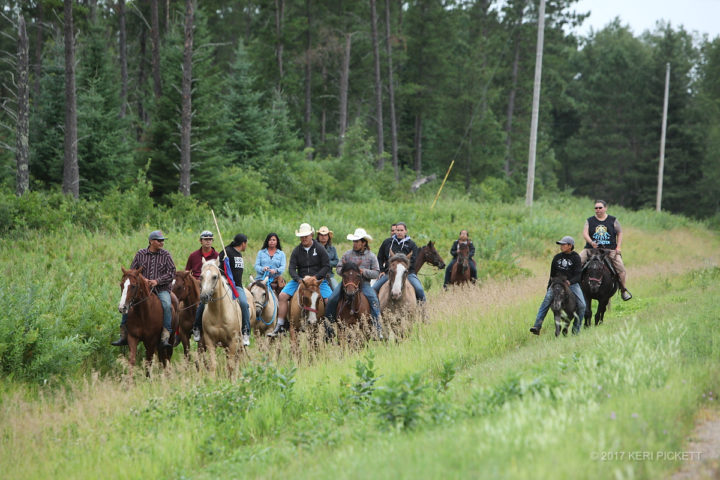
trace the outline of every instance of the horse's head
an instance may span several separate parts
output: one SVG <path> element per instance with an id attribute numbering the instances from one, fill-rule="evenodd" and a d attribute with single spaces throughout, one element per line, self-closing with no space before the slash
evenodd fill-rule
<path id="1" fill-rule="evenodd" d="M 588 258 L 584 267 L 586 283 L 592 293 L 596 293 L 603 284 L 604 278 L 609 271 L 606 266 L 605 261 L 606 252 L 601 249 L 591 249 L 588 253 Z"/>
<path id="2" fill-rule="evenodd" d="M 308 323 L 315 324 L 319 318 L 317 317 L 323 314 L 319 311 L 321 303 L 324 306 L 320 292 L 320 282 L 316 277 L 308 276 L 301 280 L 298 289 L 298 302 L 302 310 L 306 312 Z"/>
<path id="3" fill-rule="evenodd" d="M 207 304 L 214 297 L 216 288 L 221 275 L 217 260 L 214 259 L 209 261 L 204 261 L 201 269 L 200 282 L 200 301 Z"/>
<path id="4" fill-rule="evenodd" d="M 142 275 L 143 266 L 138 269 L 131 269 L 127 270 L 122 267 L 123 276 L 120 283 L 121 295 L 118 307 L 120 313 L 125 314 L 129 313 L 130 308 L 149 296 L 150 290 L 147 280 Z"/>
<path id="5" fill-rule="evenodd" d="M 180 271 L 176 271 L 175 278 L 172 285 L 172 292 L 175 294 L 179 301 L 184 301 L 189 299 L 197 288 L 197 283 L 193 277 L 192 272 L 185 270 Z"/>
<path id="6" fill-rule="evenodd" d="M 552 278 L 550 288 L 553 293 L 553 298 L 551 306 L 554 312 L 562 310 L 562 307 L 568 297 L 571 293 L 565 276 L 560 275 Z"/>
<path id="7" fill-rule="evenodd" d="M 440 256 L 435 246 L 434 242 L 430 241 L 429 240 L 428 244 L 421 248 L 419 257 L 423 259 L 423 261 L 432 265 L 439 269 L 444 269 L 446 265 Z"/>
<path id="8" fill-rule="evenodd" d="M 256 318 L 262 317 L 262 313 L 268 303 L 270 295 L 269 292 L 269 288 L 267 284 L 267 277 L 262 280 L 257 280 L 252 283 L 249 289 L 253 298 L 254 304 L 256 311 Z"/>
<path id="9" fill-rule="evenodd" d="M 469 263 L 469 246 L 466 242 L 458 245 L 458 251 L 457 262 L 463 269 L 468 267 Z"/>
<path id="10" fill-rule="evenodd" d="M 389 260 L 389 267 L 388 272 L 391 291 L 391 296 L 393 300 L 398 300 L 402 295 L 402 290 L 409 273 L 410 260 L 409 257 L 401 253 L 393 255 Z"/>
<path id="11" fill-rule="evenodd" d="M 363 281 L 359 266 L 353 262 L 349 262 L 342 265 L 342 271 L 341 275 L 342 279 L 342 286 L 343 290 L 348 297 L 353 297 L 360 289 Z"/>

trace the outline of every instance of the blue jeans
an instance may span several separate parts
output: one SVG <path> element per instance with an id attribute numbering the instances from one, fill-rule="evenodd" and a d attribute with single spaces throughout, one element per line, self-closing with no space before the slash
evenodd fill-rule
<path id="1" fill-rule="evenodd" d="M 380 316 L 380 309 L 378 297 L 374 289 L 370 286 L 368 282 L 362 282 L 362 293 L 367 297 L 369 303 L 374 324 L 378 325 L 378 320 Z M 325 310 L 326 312 L 326 317 L 331 321 L 335 321 L 337 307 L 342 290 L 342 285 L 338 285 L 328 299 Z"/>
<path id="2" fill-rule="evenodd" d="M 172 313 L 171 296 L 169 291 L 156 291 L 155 293 L 160 300 L 163 310 L 163 328 L 172 333 L 172 327 L 171 323 L 172 319 Z M 121 327 L 125 327 L 127 320 L 127 314 L 122 314 L 121 323 Z"/>
<path id="3" fill-rule="evenodd" d="M 236 286 L 239 296 L 237 300 L 240 305 L 242 314 L 242 334 L 250 334 L 250 325 L 249 320 L 250 316 L 249 305 L 246 298 L 244 288 Z M 202 318 L 205 308 L 205 303 L 201 302 L 198 306 L 193 327 L 202 331 Z"/>
<path id="4" fill-rule="evenodd" d="M 415 273 L 408 274 L 408 280 L 413 287 L 415 291 L 416 298 L 418 302 L 425 302 L 426 298 L 422 284 L 419 279 Z M 380 289 L 389 279 L 389 275 L 386 274 L 374 283 L 372 287 L 376 293 L 379 293 Z"/>
<path id="5" fill-rule="evenodd" d="M 293 296 L 299 287 L 299 283 L 295 280 L 290 280 L 286 285 L 280 293 L 285 293 L 291 297 Z M 323 279 L 319 286 L 320 293 L 323 299 L 326 299 L 330 297 L 332 293 L 332 290 L 328 284 L 327 280 Z"/>
<path id="6" fill-rule="evenodd" d="M 583 294 L 579 283 L 574 283 L 570 285 L 570 289 L 576 297 L 576 310 L 578 317 L 573 323 L 573 333 L 578 333 L 582 325 L 586 306 Z M 534 325 L 538 330 L 542 327 L 543 322 L 553 299 L 553 293 L 549 287 L 538 311 Z"/>
<path id="7" fill-rule="evenodd" d="M 451 277 L 452 269 L 458 258 L 453 258 L 447 266 L 446 268 L 444 282 L 444 286 L 447 286 L 450 282 Z M 472 279 L 477 279 L 477 271 L 475 262 L 470 258 L 469 265 Z"/>

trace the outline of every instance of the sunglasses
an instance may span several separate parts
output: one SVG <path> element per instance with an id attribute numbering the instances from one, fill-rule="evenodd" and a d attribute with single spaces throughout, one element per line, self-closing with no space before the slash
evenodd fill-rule
<path id="1" fill-rule="evenodd" d="M 602 209 L 605 207 L 593 207 L 597 210 L 598 209 Z"/>
<path id="2" fill-rule="evenodd" d="M 162 243 L 166 240 L 164 239 L 153 239 L 156 241 Z"/>

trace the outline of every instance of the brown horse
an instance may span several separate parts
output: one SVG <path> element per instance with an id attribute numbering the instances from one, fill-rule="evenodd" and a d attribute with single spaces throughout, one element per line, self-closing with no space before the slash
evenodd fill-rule
<path id="1" fill-rule="evenodd" d="M 176 341 L 182 342 L 185 356 L 189 356 L 190 346 L 190 338 L 196 314 L 200 300 L 200 286 L 198 280 L 195 279 L 190 271 L 176 271 L 175 279 L 173 283 L 173 292 L 180 302 L 179 315 L 179 323 L 176 332 Z"/>
<path id="2" fill-rule="evenodd" d="M 320 285 L 321 281 L 312 276 L 307 276 L 300 281 L 297 290 L 290 300 L 289 325 L 291 343 L 297 352 L 298 343 L 297 336 L 297 331 L 304 331 L 307 326 L 315 327 L 319 322 L 320 318 L 324 316 L 325 312 L 325 304 L 320 292 Z"/>
<path id="3" fill-rule="evenodd" d="M 165 367 L 172 356 L 173 348 L 158 348 L 163 327 L 163 309 L 159 298 L 152 293 L 148 280 L 142 276 L 143 267 L 127 270 L 122 268 L 123 276 L 120 284 L 121 296 L 118 307 L 121 314 L 127 314 L 127 338 L 130 352 L 129 361 L 131 366 L 135 366 L 138 344 L 142 342 L 146 351 L 146 368 L 149 369 L 153 355 L 157 352 L 160 360 Z M 178 301 L 174 294 L 171 294 L 173 332 L 176 328 L 178 321 Z M 171 345 L 174 339 L 170 338 Z"/>
<path id="4" fill-rule="evenodd" d="M 467 243 L 462 243 L 458 245 L 457 259 L 452 268 L 450 279 L 450 284 L 460 285 L 469 283 L 471 276 L 469 252 L 469 247 Z"/>
<path id="5" fill-rule="evenodd" d="M 337 319 L 341 331 L 346 327 L 358 327 L 364 332 L 370 332 L 375 330 L 370 319 L 370 305 L 368 299 L 362 291 L 363 279 L 360 269 L 356 263 L 349 262 L 342 265 L 342 281 L 341 294 L 337 306 Z"/>
<path id="6" fill-rule="evenodd" d="M 392 313 L 407 312 L 413 312 L 417 305 L 414 289 L 408 280 L 409 268 L 412 254 L 407 256 L 401 253 L 395 254 L 391 251 L 391 256 L 389 260 L 388 277 L 388 281 L 381 287 L 378 295 L 382 313 L 387 311 Z"/>
<path id="7" fill-rule="evenodd" d="M 417 275 L 421 268 L 425 263 L 429 263 L 439 269 L 444 269 L 446 265 L 440 256 L 433 241 L 429 241 L 428 244 L 418 249 L 418 255 L 415 259 L 414 270 Z"/>
<path id="8" fill-rule="evenodd" d="M 255 311 L 255 321 L 251 323 L 252 329 L 255 333 L 256 338 L 258 338 L 269 330 L 272 331 L 277 321 L 278 303 L 278 299 L 273 288 L 270 288 L 267 283 L 267 278 L 260 280 L 253 280 L 252 275 L 250 278 L 251 284 L 249 288 Z"/>

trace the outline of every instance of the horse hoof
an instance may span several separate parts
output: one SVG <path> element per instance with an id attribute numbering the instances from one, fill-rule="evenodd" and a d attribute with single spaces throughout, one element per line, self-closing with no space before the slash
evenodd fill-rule
<path id="1" fill-rule="evenodd" d="M 563 328 L 562 332 L 563 336 L 567 336 L 568 332 L 568 329 L 567 328 Z"/>

